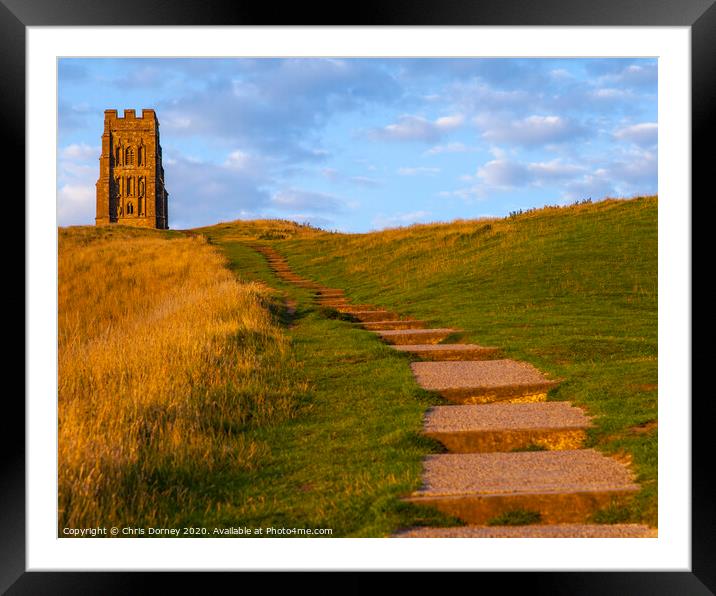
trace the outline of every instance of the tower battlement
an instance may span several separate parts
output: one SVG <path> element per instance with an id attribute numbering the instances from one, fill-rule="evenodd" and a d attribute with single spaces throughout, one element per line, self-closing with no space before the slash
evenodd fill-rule
<path id="1" fill-rule="evenodd" d="M 107 109 L 104 111 L 105 117 L 105 121 L 110 120 L 146 120 L 157 121 L 156 113 L 154 109 L 149 109 L 145 108 L 141 110 L 141 115 L 137 117 L 135 109 L 124 109 L 123 116 L 118 116 L 118 110 L 114 109 Z"/>
<path id="2" fill-rule="evenodd" d="M 96 185 L 97 191 L 96 225 L 119 224 L 168 229 L 168 194 L 165 188 L 161 146 L 159 140 L 159 123 L 154 109 L 142 109 L 141 116 L 137 117 L 135 109 L 125 109 L 122 117 L 115 108 L 104 111 L 104 130 L 102 136 L 102 152 L 100 158 L 100 175 Z"/>

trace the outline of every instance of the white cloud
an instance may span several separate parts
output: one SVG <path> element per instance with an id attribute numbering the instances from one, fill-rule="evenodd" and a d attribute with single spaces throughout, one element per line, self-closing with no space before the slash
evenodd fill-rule
<path id="1" fill-rule="evenodd" d="M 101 154 L 101 147 L 97 146 L 93 146 L 83 143 L 78 144 L 71 144 L 67 146 L 60 151 L 60 157 L 62 158 L 74 160 L 87 160 L 94 159 L 98 160 Z"/>
<path id="2" fill-rule="evenodd" d="M 467 146 L 463 143 L 459 142 L 446 143 L 448 144 L 437 145 L 426 151 L 424 155 L 432 155 L 454 153 L 461 153 L 475 150 Z"/>
<path id="3" fill-rule="evenodd" d="M 585 168 L 579 165 L 565 163 L 558 159 L 555 159 L 548 162 L 535 162 L 527 165 L 527 169 L 534 178 L 536 182 L 540 183 L 573 177 L 584 172 Z"/>
<path id="4" fill-rule="evenodd" d="M 402 176 L 430 175 L 434 175 L 440 172 L 441 170 L 440 168 L 430 167 L 402 167 L 397 170 L 398 174 Z"/>
<path id="5" fill-rule="evenodd" d="M 656 145 L 658 138 L 658 127 L 657 123 L 647 122 L 633 125 L 621 128 L 614 132 L 614 136 L 619 139 L 629 141 L 641 146 L 647 146 Z"/>
<path id="6" fill-rule="evenodd" d="M 522 186 L 530 182 L 531 177 L 527 167 L 523 164 L 505 159 L 497 159 L 488 162 L 477 170 L 477 176 L 490 186 L 502 189 L 507 189 Z"/>
<path id="7" fill-rule="evenodd" d="M 606 73 L 598 78 L 598 83 L 610 85 L 614 87 L 622 89 L 626 87 L 639 88 L 652 88 L 656 92 L 656 87 L 658 75 L 658 67 L 656 63 L 630 64 L 623 68 L 616 71 Z"/>
<path id="8" fill-rule="evenodd" d="M 320 174 L 329 180 L 333 181 L 337 181 L 341 179 L 340 173 L 334 168 L 329 168 L 327 167 L 320 170 Z"/>
<path id="9" fill-rule="evenodd" d="M 502 143 L 513 143 L 526 146 L 537 146 L 576 140 L 587 132 L 581 125 L 561 116 L 550 115 L 546 116 L 532 115 L 522 119 L 514 120 L 497 119 L 490 115 L 483 114 L 475 118 L 475 122 L 484 130 L 482 135 L 487 141 Z"/>
<path id="10" fill-rule="evenodd" d="M 58 218 L 60 225 L 69 225 L 90 224 L 94 223 L 96 196 L 95 188 L 91 186 L 79 184 L 65 184 L 59 189 L 57 194 L 58 206 Z"/>
<path id="11" fill-rule="evenodd" d="M 393 123 L 377 129 L 373 129 L 368 132 L 368 137 L 377 140 L 410 141 L 435 142 L 441 138 L 444 134 L 461 126 L 465 120 L 461 114 L 445 116 L 432 121 L 420 116 L 406 115 L 400 116 L 397 123 Z"/>
<path id="12" fill-rule="evenodd" d="M 391 227 L 410 225 L 416 223 L 425 223 L 431 215 L 431 212 L 420 210 L 406 213 L 398 213 L 390 215 L 379 214 L 372 220 L 372 224 L 375 228 L 380 229 Z"/>
<path id="13" fill-rule="evenodd" d="M 224 164 L 227 167 L 234 169 L 246 169 L 250 162 L 251 158 L 247 153 L 240 150 L 235 150 L 229 154 Z"/>
<path id="14" fill-rule="evenodd" d="M 353 176 L 349 177 L 349 181 L 359 186 L 367 188 L 375 188 L 381 186 L 381 181 L 376 179 L 364 176 Z"/>
<path id="15" fill-rule="evenodd" d="M 60 225 L 66 225 L 89 224 L 94 223 L 95 211 L 96 183 L 99 173 L 99 157 L 101 153 L 100 147 L 82 143 L 70 144 L 59 151 L 57 175 L 57 199 L 58 221 Z"/>
<path id="16" fill-rule="evenodd" d="M 583 174 L 585 170 L 583 166 L 575 164 L 565 163 L 558 159 L 545 162 L 534 162 L 526 163 L 510 160 L 502 156 L 501 158 L 490 161 L 478 168 L 477 175 L 486 185 L 500 189 L 508 189 L 532 185 L 541 186 L 572 178 Z"/>
<path id="17" fill-rule="evenodd" d="M 236 219 L 246 213 L 260 213 L 262 208 L 269 204 L 271 198 L 265 188 L 268 178 L 255 171 L 230 166 L 240 164 L 241 160 L 235 156 L 217 164 L 212 162 L 189 158 L 174 151 L 172 163 L 165 159 L 167 189 L 170 195 L 169 202 L 170 224 L 172 228 L 191 222 L 193 226 L 209 225 L 218 221 L 228 221 Z"/>
<path id="18" fill-rule="evenodd" d="M 435 122 L 435 126 L 443 130 L 447 130 L 457 128 L 463 124 L 465 118 L 460 114 L 437 118 Z"/>
<path id="19" fill-rule="evenodd" d="M 570 201 L 590 199 L 597 200 L 605 198 L 609 196 L 616 196 L 615 187 L 607 172 L 603 171 L 599 171 L 585 176 L 566 185 L 564 196 L 565 201 Z"/>
<path id="20" fill-rule="evenodd" d="M 452 85 L 450 95 L 460 110 L 469 113 L 476 113 L 484 110 L 493 111 L 501 111 L 507 109 L 516 109 L 522 112 L 535 101 L 534 94 L 522 89 L 500 89 L 490 86 L 480 79 L 475 79 L 467 82 L 459 81 Z"/>
<path id="21" fill-rule="evenodd" d="M 320 170 L 320 175 L 334 183 L 341 183 L 348 182 L 352 184 L 366 188 L 375 188 L 381 186 L 381 181 L 367 176 L 347 176 L 337 170 L 338 169 L 326 167 Z"/>
<path id="22" fill-rule="evenodd" d="M 248 177 L 256 178 L 260 178 L 265 176 L 270 164 L 270 160 L 260 156 L 254 155 L 242 150 L 237 149 L 229 153 L 226 159 L 222 165 L 225 168 L 241 174 Z"/>
<path id="23" fill-rule="evenodd" d="M 621 99 L 627 96 L 628 94 L 627 92 L 621 89 L 613 88 L 600 88 L 592 92 L 592 96 L 598 99 Z"/>
<path id="24" fill-rule="evenodd" d="M 483 185 L 477 184 L 472 186 L 460 188 L 453 191 L 442 191 L 437 194 L 443 198 L 457 197 L 465 201 L 480 200 L 487 198 L 487 188 Z"/>
<path id="25" fill-rule="evenodd" d="M 607 168 L 610 175 L 613 179 L 623 181 L 627 184 L 642 188 L 651 188 L 656 184 L 658 173 L 658 162 L 656 153 L 650 151 L 637 150 L 628 152 L 621 156 L 619 160 L 609 164 Z"/>
<path id="26" fill-rule="evenodd" d="M 566 163 L 559 159 L 542 162 L 523 162 L 509 159 L 498 150 L 499 158 L 489 161 L 478 168 L 475 176 L 462 176 L 461 180 L 468 183 L 477 179 L 477 184 L 451 191 L 447 191 L 443 196 L 456 196 L 464 199 L 483 198 L 491 191 L 503 191 L 517 188 L 540 187 L 562 187 L 583 180 L 588 170 L 583 164 Z"/>
<path id="27" fill-rule="evenodd" d="M 271 200 L 271 205 L 276 208 L 283 209 L 296 209 L 312 211 L 322 211 L 337 212 L 342 210 L 344 206 L 344 202 L 340 199 L 334 196 L 319 192 L 301 190 L 291 188 L 282 190 L 274 194 Z"/>

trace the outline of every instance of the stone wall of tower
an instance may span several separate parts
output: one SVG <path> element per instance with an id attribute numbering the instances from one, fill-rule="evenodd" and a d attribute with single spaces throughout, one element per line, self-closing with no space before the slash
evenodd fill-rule
<path id="1" fill-rule="evenodd" d="M 120 224 L 163 229 L 168 229 L 168 195 L 165 189 L 158 121 L 154 110 L 143 108 L 141 117 L 137 117 L 134 110 L 126 109 L 123 117 L 119 117 L 116 110 L 105 110 L 104 131 L 102 137 L 102 153 L 100 157 L 100 172 L 96 187 L 96 225 Z"/>

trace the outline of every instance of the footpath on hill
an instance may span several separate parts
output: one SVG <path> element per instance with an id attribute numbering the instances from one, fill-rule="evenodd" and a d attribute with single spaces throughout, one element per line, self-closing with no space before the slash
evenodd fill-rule
<path id="1" fill-rule="evenodd" d="M 271 272 L 265 259 L 243 241 L 217 241 L 229 259 L 229 266 L 240 278 L 262 282 L 274 289 L 274 315 L 283 323 L 293 364 L 290 370 L 274 370 L 276 378 L 288 377 L 303 391 L 293 418 L 274 425 L 233 429 L 261 447 L 254 467 L 232 484 L 217 486 L 223 504 L 219 519 L 247 528 L 331 529 L 331 534 L 286 534 L 290 536 L 386 537 L 400 528 L 421 525 L 444 526 L 456 524 L 457 520 L 445 514 L 403 502 L 400 496 L 420 488 L 422 457 L 436 450 L 436 442 L 420 434 L 423 411 L 440 400 L 417 385 L 403 357 L 350 322 L 314 303 L 312 290 L 284 281 Z M 273 396 L 271 387 L 266 385 L 264 407 L 270 409 Z"/>
<path id="2" fill-rule="evenodd" d="M 549 390 L 548 401 L 568 401 L 593 416 L 583 444 L 630 466 L 641 489 L 634 499 L 623 505 L 600 510 L 597 521 L 658 525 L 658 197 L 643 197 L 540 209 L 499 219 L 459 220 L 448 223 L 423 224 L 362 234 L 287 234 L 271 243 L 301 276 L 332 288 L 343 288 L 353 304 L 371 304 L 422 322 L 420 336 L 432 333 L 428 328 L 463 330 L 443 339 L 440 344 L 468 343 L 501 348 L 501 358 L 531 364 L 548 378 L 561 381 Z M 449 360 L 422 347 L 420 357 L 409 356 L 409 362 L 424 362 L 428 357 Z M 389 331 L 409 331 L 393 326 Z"/>
<path id="3" fill-rule="evenodd" d="M 421 225 L 364 234 L 333 233 L 286 221 L 227 222 L 205 229 L 208 236 L 226 247 L 237 272 L 261 279 L 298 303 L 290 334 L 292 350 L 303 364 L 297 368 L 310 388 L 303 413 L 295 420 L 307 420 L 320 411 L 330 413 L 324 428 L 336 427 L 325 444 L 312 434 L 301 441 L 315 456 L 309 467 L 320 466 L 327 452 L 340 470 L 349 469 L 370 481 L 342 493 L 343 504 L 357 519 L 369 507 L 374 524 L 356 523 L 344 535 L 385 535 L 422 527 L 458 526 L 460 502 L 474 501 L 478 485 L 465 475 L 459 499 L 445 488 L 445 465 L 459 455 L 488 469 L 490 461 L 521 461 L 531 467 L 542 461 L 543 476 L 534 478 L 536 491 L 563 491 L 568 480 L 591 490 L 569 497 L 584 504 L 601 489 L 604 499 L 585 508 L 587 521 L 601 531 L 639 524 L 653 528 L 657 526 L 658 401 L 657 272 L 658 202 L 656 196 L 541 209 L 505 218 Z M 522 493 L 523 504 L 480 523 L 468 527 L 546 527 L 550 512 L 529 508 Z M 361 453 L 349 456 L 331 442 L 343 439 L 346 428 L 363 436 Z M 403 470 L 375 491 L 372 485 L 386 473 L 372 459 L 382 460 L 392 448 L 392 462 Z M 273 249 L 280 260 L 267 259 L 248 245 Z M 430 501 L 453 502 L 452 514 L 440 512 Z M 561 468 L 583 469 L 586 473 L 559 479 Z M 514 486 L 493 483 L 479 487 L 514 492 Z M 587 469 L 606 480 L 599 486 L 590 483 Z M 480 502 L 498 503 L 489 491 Z M 319 490 L 337 490 L 329 480 Z M 310 403 L 317 397 L 326 402 L 315 407 Z"/>
<path id="4" fill-rule="evenodd" d="M 417 359 L 410 365 L 418 385 L 443 397 L 445 405 L 432 406 L 424 417 L 423 434 L 442 443 L 447 452 L 424 457 L 421 487 L 403 495 L 403 501 L 442 512 L 467 524 L 453 528 L 427 526 L 398 528 L 395 537 L 654 537 L 657 530 L 642 524 L 590 524 L 601 510 L 623 506 L 641 489 L 628 465 L 583 446 L 592 419 L 584 411 L 567 402 L 547 402 L 547 392 L 561 381 L 548 378 L 530 364 L 501 357 L 499 347 L 447 341 L 463 331 L 455 328 L 430 328 L 426 321 L 402 316 L 396 311 L 370 304 L 354 304 L 341 288 L 327 287 L 293 273 L 285 258 L 269 246 L 256 244 L 251 247 L 265 256 L 273 272 L 285 281 L 312 292 L 317 305 L 349 317 L 355 325 L 373 333 L 399 353 Z"/>

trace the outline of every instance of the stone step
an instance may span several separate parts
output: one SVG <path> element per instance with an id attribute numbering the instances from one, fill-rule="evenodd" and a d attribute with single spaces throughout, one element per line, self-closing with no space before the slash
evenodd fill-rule
<path id="1" fill-rule="evenodd" d="M 391 537 L 398 538 L 657 538 L 658 530 L 642 524 L 535 524 L 519 526 L 478 526 L 446 527 L 424 527 L 407 529 L 396 533 Z"/>
<path id="2" fill-rule="evenodd" d="M 335 306 L 337 307 L 342 306 L 346 306 L 350 304 L 350 299 L 343 297 L 335 297 L 331 298 L 316 298 L 316 303 L 321 304 L 328 306 Z"/>
<path id="3" fill-rule="evenodd" d="M 434 329 L 397 330 L 375 331 L 383 340 L 391 344 L 414 344 L 418 343 L 435 344 L 443 340 L 452 334 L 461 331 L 457 329 L 447 328 L 438 328 Z"/>
<path id="4" fill-rule="evenodd" d="M 374 305 L 366 304 L 353 304 L 351 305 L 344 305 L 337 308 L 340 312 L 350 313 L 354 313 L 366 311 L 370 311 L 377 310 Z"/>
<path id="5" fill-rule="evenodd" d="M 513 403 L 545 401 L 547 391 L 558 384 L 558 381 L 550 380 L 545 377 L 535 368 L 529 364 L 508 359 L 493 360 L 440 362 L 414 362 L 410 365 L 419 384 L 424 388 L 438 393 L 445 398 L 458 403 L 476 404 L 507 400 Z"/>
<path id="6" fill-rule="evenodd" d="M 391 347 L 396 350 L 412 354 L 419 357 L 424 360 L 437 360 L 441 361 L 460 360 L 475 360 L 486 359 L 498 355 L 500 352 L 499 348 L 482 346 L 473 344 L 418 344 L 416 345 L 395 345 Z"/>
<path id="7" fill-rule="evenodd" d="M 399 320 L 366 321 L 355 323 L 358 325 L 368 330 L 384 330 L 407 329 L 423 329 L 426 325 L 425 321 L 415 320 Z"/>
<path id="8" fill-rule="evenodd" d="M 544 402 L 535 403 L 435 406 L 425 414 L 423 433 L 443 443 L 448 450 L 455 453 L 467 453 L 506 452 L 533 447 L 555 450 L 571 450 L 580 448 L 586 438 L 586 430 L 592 425 L 591 420 L 582 409 L 573 406 L 567 402 Z"/>
<path id="9" fill-rule="evenodd" d="M 424 461 L 423 487 L 404 499 L 411 503 L 433 507 L 470 524 L 481 525 L 488 524 L 498 516 L 512 512 L 539 512 L 541 523 L 579 523 L 588 521 L 593 513 L 605 507 L 624 505 L 640 490 L 626 466 L 591 449 L 580 450 L 498 453 L 456 454 L 429 455 Z"/>
<path id="10" fill-rule="evenodd" d="M 381 310 L 370 310 L 368 311 L 360 311 L 348 313 L 354 319 L 363 323 L 369 323 L 385 321 L 400 321 L 400 315 L 391 311 Z"/>

